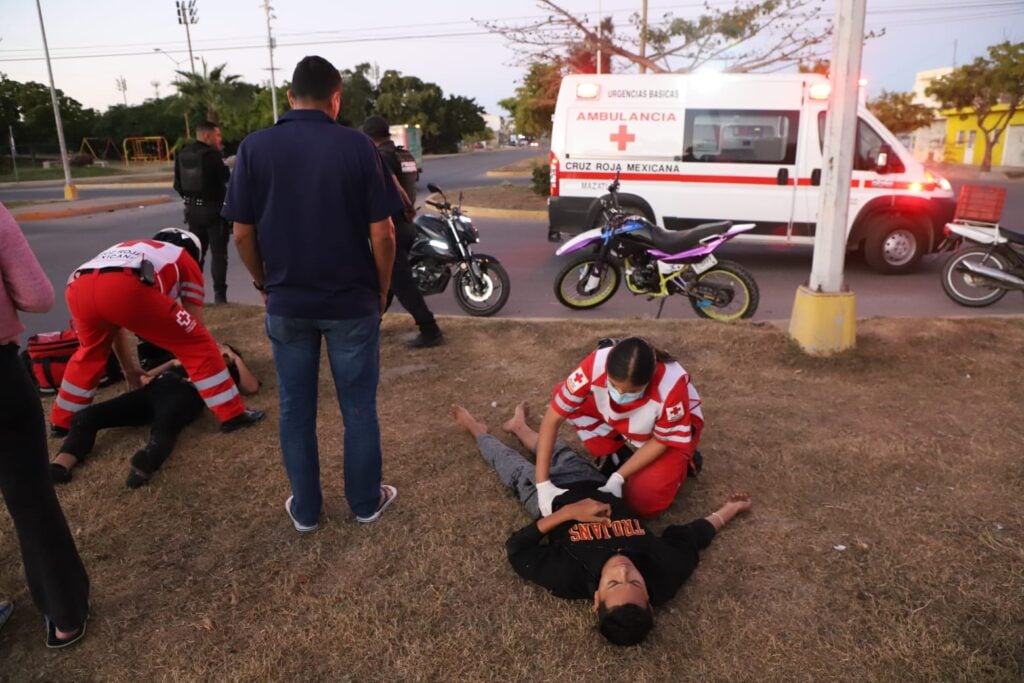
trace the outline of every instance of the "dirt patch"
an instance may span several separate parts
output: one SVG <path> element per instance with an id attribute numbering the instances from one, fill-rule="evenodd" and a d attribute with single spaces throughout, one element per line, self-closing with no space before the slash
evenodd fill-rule
<path id="1" fill-rule="evenodd" d="M 535 167 L 544 166 L 548 163 L 548 155 L 538 155 L 534 157 L 525 158 L 508 165 L 493 169 L 492 172 L 503 173 L 511 173 L 522 172 L 529 175 Z"/>
<path id="2" fill-rule="evenodd" d="M 1024 466 L 1019 414 L 1024 320 L 871 320 L 860 323 L 858 348 L 832 360 L 806 358 L 776 328 L 757 324 L 723 325 L 702 321 L 642 321 L 642 333 L 681 359 L 705 399 L 704 471 L 654 527 L 703 516 L 734 489 L 749 490 L 756 508 L 720 534 L 676 599 L 658 613 L 655 631 L 644 646 L 623 650 L 605 644 L 594 630 L 588 604 L 562 602 L 518 578 L 505 562 L 503 540 L 528 519 L 476 454 L 474 443 L 447 419 L 448 403 L 463 402 L 495 431 L 521 398 L 540 412 L 552 388 L 601 337 L 636 332 L 636 322 L 444 319 L 447 345 L 413 354 L 401 342 L 416 331 L 408 317 L 388 315 L 383 328 L 380 402 L 386 479 L 400 488 L 400 498 L 377 525 L 355 524 L 345 504 L 341 479 L 341 426 L 326 365 L 321 372 L 320 438 L 326 505 L 323 529 L 306 538 L 295 533 L 282 508 L 289 489 L 279 461 L 274 369 L 256 309 L 228 305 L 208 312 L 215 335 L 240 347 L 266 385 L 250 403 L 270 410 L 268 422 L 238 435 L 220 435 L 210 414 L 188 429 L 174 454 L 149 487 L 131 492 L 122 487 L 129 456 L 144 442 L 145 430 L 123 429 L 100 436 L 95 455 L 59 493 L 93 582 L 93 616 L 86 641 L 64 656 L 43 651 L 41 620 L 28 599 L 9 519 L 0 519 L 0 593 L 13 594 L 18 610 L 0 634 L 1 677 L 25 680 L 518 680 L 1015 681 L 1024 668 Z"/>
<path id="3" fill-rule="evenodd" d="M 499 185 L 467 188 L 462 190 L 463 194 L 463 204 L 467 206 L 483 207 L 496 209 L 515 210 L 534 210 L 543 211 L 547 209 L 546 198 L 539 196 L 531 190 L 528 185 L 505 183 Z M 447 193 L 450 200 L 454 202 L 458 196 L 459 190 Z"/>

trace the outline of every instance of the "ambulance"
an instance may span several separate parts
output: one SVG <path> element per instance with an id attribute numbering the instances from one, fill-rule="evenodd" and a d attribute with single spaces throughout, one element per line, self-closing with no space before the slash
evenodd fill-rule
<path id="1" fill-rule="evenodd" d="M 599 200 L 618 171 L 621 175 L 621 205 L 669 229 L 683 231 L 703 223 L 722 220 L 756 224 L 756 228 L 736 240 L 765 245 L 811 245 L 815 238 L 823 159 L 823 141 L 830 86 L 827 78 L 817 74 L 690 74 L 612 75 L 571 75 L 563 78 L 554 114 L 550 157 L 549 240 L 595 227 L 602 218 Z M 882 273 L 904 273 L 914 270 L 922 257 L 942 243 L 944 224 L 951 219 L 956 202 L 949 181 L 924 168 L 861 103 L 859 113 L 847 232 L 848 249 L 862 251 L 869 266 Z"/>

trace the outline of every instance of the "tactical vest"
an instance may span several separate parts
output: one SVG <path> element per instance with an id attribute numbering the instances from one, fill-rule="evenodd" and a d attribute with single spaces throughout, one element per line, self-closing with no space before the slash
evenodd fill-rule
<path id="1" fill-rule="evenodd" d="M 203 178 L 203 155 L 204 149 L 193 143 L 181 149 L 178 153 L 177 157 L 179 168 L 179 176 L 182 190 L 185 195 L 201 195 L 204 189 Z"/>
<path id="2" fill-rule="evenodd" d="M 412 203 L 415 204 L 416 198 L 416 183 L 419 174 L 416 159 L 408 150 L 401 146 L 397 146 L 395 152 L 400 165 L 401 173 L 399 176 L 399 181 Z"/>

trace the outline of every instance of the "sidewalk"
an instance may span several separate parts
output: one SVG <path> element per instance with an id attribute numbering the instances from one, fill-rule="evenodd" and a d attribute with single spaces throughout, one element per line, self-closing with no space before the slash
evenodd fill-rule
<path id="1" fill-rule="evenodd" d="M 135 208 L 170 203 L 174 198 L 167 195 L 152 195 L 154 196 L 83 199 L 71 201 L 57 201 L 34 204 L 13 209 L 11 213 L 18 222 L 49 220 L 116 211 L 122 209 Z"/>
<path id="2" fill-rule="evenodd" d="M 991 171 L 985 172 L 976 166 L 963 164 L 931 163 L 926 163 L 925 166 L 948 178 L 965 181 L 978 180 L 986 180 L 1004 182 L 1024 182 L 1024 168 L 1007 166 L 993 167 Z"/>

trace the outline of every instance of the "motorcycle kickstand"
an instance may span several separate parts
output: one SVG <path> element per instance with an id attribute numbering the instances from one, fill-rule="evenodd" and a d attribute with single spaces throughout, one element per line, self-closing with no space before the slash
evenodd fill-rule
<path id="1" fill-rule="evenodd" d="M 663 309 L 668 297 L 662 297 L 659 306 L 656 316 L 656 320 L 660 319 L 662 314 Z"/>

